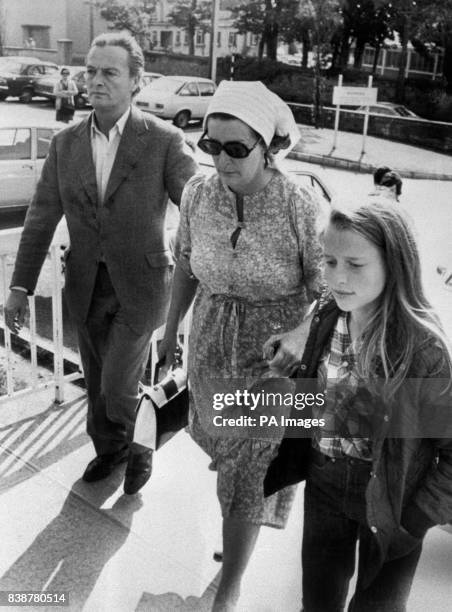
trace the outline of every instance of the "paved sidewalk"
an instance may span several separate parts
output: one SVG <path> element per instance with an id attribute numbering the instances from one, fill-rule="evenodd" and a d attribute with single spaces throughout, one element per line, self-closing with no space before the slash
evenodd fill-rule
<path id="1" fill-rule="evenodd" d="M 65 406 L 53 405 L 51 390 L 40 391 L 30 398 L 3 404 L 0 411 L 0 591 L 67 591 L 70 601 L 69 607 L 26 607 L 27 610 L 59 610 L 93 612 L 208 612 L 218 584 L 220 565 L 211 559 L 220 542 L 221 520 L 215 493 L 215 474 L 209 471 L 207 457 L 183 431 L 156 454 L 152 479 L 137 496 L 122 495 L 123 466 L 109 478 L 95 484 L 84 483 L 79 477 L 94 452 L 85 431 L 86 399 L 82 390 L 67 384 Z M 301 578 L 300 555 L 302 520 L 303 486 L 300 486 L 287 528 L 283 530 L 262 529 L 255 552 L 245 575 L 238 612 L 299 612 L 301 605 Z M 452 599 L 452 534 L 435 527 L 428 534 L 408 606 L 409 612 L 449 612 Z"/>
<path id="2" fill-rule="evenodd" d="M 452 180 L 452 156 L 381 138 L 366 136 L 365 152 L 362 156 L 363 134 L 338 131 L 336 150 L 333 151 L 334 131 L 330 129 L 316 129 L 312 127 L 299 124 L 301 135 L 300 141 L 289 155 L 290 158 L 312 163 L 349 170 L 361 172 L 372 172 L 376 167 L 384 165 L 389 166 L 399 171 L 402 176 L 407 178 Z"/>

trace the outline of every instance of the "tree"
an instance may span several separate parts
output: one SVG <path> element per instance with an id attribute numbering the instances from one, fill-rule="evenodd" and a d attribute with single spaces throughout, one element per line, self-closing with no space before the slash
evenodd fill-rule
<path id="1" fill-rule="evenodd" d="M 103 0 L 97 4 L 100 11 L 100 15 L 107 21 L 109 29 L 116 30 L 128 30 L 137 40 L 143 48 L 149 46 L 151 23 L 154 21 L 156 0 Z"/>
<path id="2" fill-rule="evenodd" d="M 341 21 L 340 2 L 337 0 L 308 0 L 300 4 L 299 17 L 307 23 L 311 29 L 313 46 L 315 55 L 314 60 L 314 124 L 317 129 L 320 125 L 322 80 L 321 71 L 323 67 L 325 57 L 331 50 L 331 43 L 334 33 L 337 29 Z"/>
<path id="3" fill-rule="evenodd" d="M 436 52 L 438 47 L 444 49 L 444 60 L 443 73 L 449 85 L 452 85 L 452 0 L 431 0 L 428 5 L 421 8 L 420 15 L 420 19 L 416 22 L 415 31 L 416 40 L 423 48 L 425 53 L 430 55 L 432 51 Z"/>
<path id="4" fill-rule="evenodd" d="M 210 26 L 212 3 L 210 0 L 176 0 L 173 10 L 169 13 L 168 18 L 171 23 L 187 32 L 189 43 L 189 55 L 195 55 L 195 35 L 198 30 L 202 30 L 203 32 L 210 31 Z"/>
<path id="5" fill-rule="evenodd" d="M 396 90 L 396 100 L 401 103 L 405 100 L 405 72 L 408 56 L 408 44 L 414 36 L 415 25 L 421 17 L 422 11 L 432 4 L 432 0 L 398 0 L 393 6 L 394 10 L 393 14 L 394 28 L 398 33 L 401 46 L 400 60 L 397 79 Z M 382 0 L 374 0 L 378 9 L 387 3 Z"/>
<path id="6" fill-rule="evenodd" d="M 300 39 L 292 37 L 291 40 L 287 40 L 288 32 L 288 28 L 291 28 L 297 15 L 299 4 L 299 0 L 252 0 L 232 9 L 232 12 L 235 16 L 234 27 L 241 33 L 245 33 L 250 32 L 259 36 L 259 58 L 262 58 L 265 50 L 268 58 L 277 60 L 277 53 L 278 39 L 280 35 L 289 42 Z"/>

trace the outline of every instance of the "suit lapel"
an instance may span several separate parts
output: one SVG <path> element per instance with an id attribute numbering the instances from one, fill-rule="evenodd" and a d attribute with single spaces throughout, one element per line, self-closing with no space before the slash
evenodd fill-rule
<path id="1" fill-rule="evenodd" d="M 92 152 L 90 132 L 90 119 L 83 120 L 77 127 L 76 131 L 78 138 L 75 145 L 73 166 L 77 171 L 80 177 L 83 186 L 92 204 L 96 207 L 98 198 L 97 193 L 97 189 L 96 176 Z"/>
<path id="2" fill-rule="evenodd" d="M 148 130 L 145 120 L 137 110 L 132 106 L 131 112 L 129 118 L 126 123 L 111 172 L 104 199 L 104 205 L 108 207 L 111 203 L 111 197 L 137 164 L 142 156 L 143 150 L 147 142 L 145 135 Z"/>

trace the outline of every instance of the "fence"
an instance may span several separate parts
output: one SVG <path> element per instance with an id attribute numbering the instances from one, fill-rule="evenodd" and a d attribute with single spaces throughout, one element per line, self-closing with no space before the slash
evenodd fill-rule
<path id="1" fill-rule="evenodd" d="M 444 57 L 442 52 L 438 52 L 434 53 L 429 56 L 422 56 L 409 47 L 405 69 L 405 77 L 419 77 L 435 79 L 442 77 Z M 377 69 L 379 75 L 396 78 L 398 73 L 401 59 L 401 49 L 382 48 L 378 54 Z M 376 49 L 366 46 L 363 57 L 362 67 L 370 71 L 373 67 Z"/>
<path id="2" fill-rule="evenodd" d="M 63 323 L 62 292 L 61 253 L 62 235 L 57 232 L 47 255 L 50 260 L 52 299 L 52 320 L 53 340 L 52 344 L 53 362 L 53 374 L 46 382 L 39 382 L 38 371 L 38 349 L 40 342 L 36 332 L 36 313 L 35 296 L 29 297 L 30 316 L 29 321 L 29 330 L 23 329 L 20 334 L 21 340 L 29 345 L 31 360 L 31 372 L 30 383 L 26 388 L 14 392 L 12 336 L 8 328 L 4 324 L 6 387 L 6 395 L 0 397 L 0 403 L 10 399 L 32 393 L 39 389 L 45 388 L 53 385 L 55 389 L 55 401 L 59 403 L 64 402 L 64 383 L 83 377 L 80 371 L 64 375 Z M 8 261 L 17 251 L 22 227 L 9 230 L 0 230 L 0 256 L 2 287 L 2 304 L 5 304 L 8 291 Z"/>

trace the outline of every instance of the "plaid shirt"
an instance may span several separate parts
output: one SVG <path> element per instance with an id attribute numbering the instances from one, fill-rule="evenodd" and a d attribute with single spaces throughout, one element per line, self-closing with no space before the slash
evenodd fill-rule
<path id="1" fill-rule="evenodd" d="M 325 406 L 317 407 L 315 417 L 325 419 L 325 427 L 314 430 L 313 446 L 328 456 L 337 458 L 345 455 L 366 460 L 372 460 L 371 444 L 368 437 L 364 437 L 365 432 L 369 435 L 369 420 L 366 418 L 370 405 L 359 405 L 356 399 L 356 391 L 360 380 L 357 373 L 357 356 L 360 347 L 357 343 L 353 343 L 349 334 L 347 321 L 349 316 L 344 311 L 339 317 L 332 335 L 330 345 L 323 354 L 319 368 L 318 377 L 320 389 L 327 392 Z"/>

